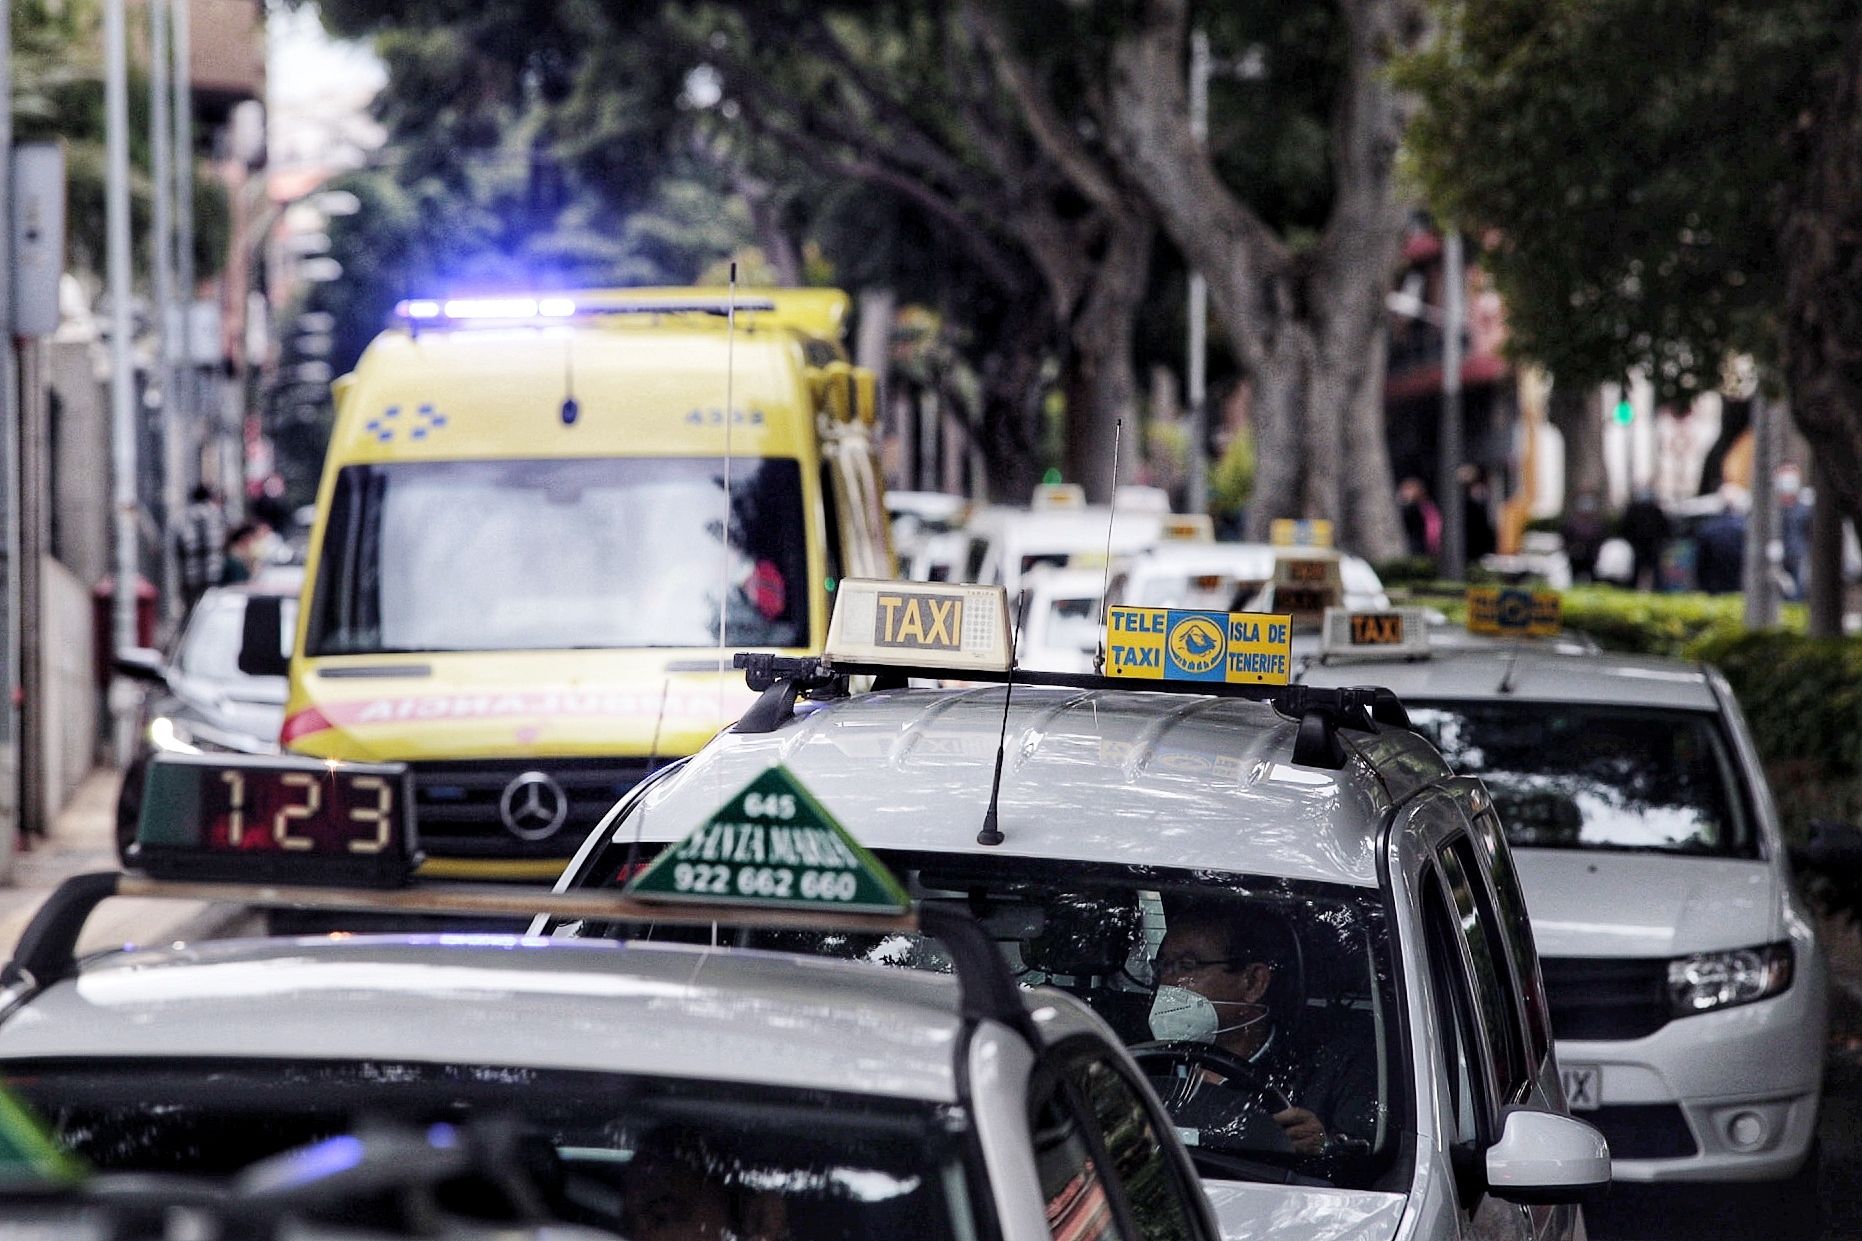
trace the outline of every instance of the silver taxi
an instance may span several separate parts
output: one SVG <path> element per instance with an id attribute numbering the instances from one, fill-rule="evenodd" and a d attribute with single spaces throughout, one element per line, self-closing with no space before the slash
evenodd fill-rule
<path id="1" fill-rule="evenodd" d="M 1809 1201 L 1827 1022 L 1827 976 L 1812 914 L 1795 890 L 1770 790 L 1739 708 L 1723 679 L 1710 668 L 1682 661 L 1491 642 L 1353 658 L 1343 646 L 1307 665 L 1301 679 L 1315 685 L 1374 683 L 1394 689 L 1452 766 L 1487 783 L 1510 839 L 1540 950 L 1569 1105 L 1607 1135 L 1618 1181 L 1752 1181 L 1804 1177 Z"/>
<path id="2" fill-rule="evenodd" d="M 137 858 L 160 876 L 100 874 L 69 880 L 38 915 L 0 980 L 0 1087 L 36 1109 L 65 1148 L 98 1172 L 232 1177 L 276 1153 L 337 1139 L 327 1159 L 355 1158 L 358 1135 L 391 1124 L 417 1132 L 490 1130 L 508 1159 L 470 1185 L 436 1189 L 441 1208 L 576 1224 L 639 1241 L 908 1236 L 936 1241 L 1213 1240 L 1216 1230 L 1190 1161 L 1136 1066 L 1088 1007 L 1062 992 L 1017 990 L 974 922 L 945 910 L 813 914 L 841 932 L 921 935 L 957 964 L 954 978 L 771 952 L 714 948 L 714 925 L 781 926 L 786 910 L 657 906 L 629 897 L 563 898 L 515 889 L 404 885 L 414 854 L 393 808 L 406 776 L 280 759 L 267 770 L 240 756 L 155 759 Z M 115 895 L 184 897 L 322 910 L 501 916 L 546 911 L 590 925 L 640 919 L 700 930 L 690 946 L 460 933 L 220 941 L 72 958 L 81 923 L 98 902 Z M 164 806 L 187 815 L 176 831 L 149 831 Z M 394 887 L 300 886 L 305 877 Z M 258 808 L 295 813 L 254 825 Z M 860 882 L 898 886 L 875 871 Z"/>
<path id="3" fill-rule="evenodd" d="M 1387 697 L 1280 690 L 1257 700 L 1145 691 L 1104 679 L 1021 673 L 1012 687 L 846 693 L 846 674 L 879 673 L 882 685 L 903 671 L 878 659 L 890 608 L 945 605 L 964 591 L 963 650 L 946 653 L 949 672 L 975 680 L 1004 678 L 969 647 L 1008 644 L 1003 625 L 978 616 L 976 588 L 842 582 L 826 663 L 764 661 L 751 671 L 759 706 L 695 757 L 624 799 L 584 845 L 557 890 L 568 895 L 613 886 L 702 824 L 714 791 L 782 768 L 912 885 L 918 901 L 966 909 L 981 920 L 1022 982 L 1061 989 L 1093 1008 L 1130 1045 L 1194 1156 L 1227 1239 L 1581 1237 L 1577 1200 L 1607 1181 L 1608 1151 L 1596 1131 L 1564 1114 L 1537 961 L 1512 865 L 1492 807 L 1477 780 L 1455 777 Z M 937 965 L 907 937 L 785 937 L 783 946 L 900 965 Z"/>

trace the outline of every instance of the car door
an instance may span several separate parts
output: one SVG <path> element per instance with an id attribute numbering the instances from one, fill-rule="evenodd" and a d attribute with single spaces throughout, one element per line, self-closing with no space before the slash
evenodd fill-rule
<path id="1" fill-rule="evenodd" d="M 1447 797 L 1430 797 L 1412 810 L 1412 825 L 1426 843 L 1427 857 L 1418 874 L 1416 888 L 1431 1000 L 1439 1033 L 1437 1069 L 1449 1096 L 1443 1101 L 1450 1123 L 1446 1137 L 1459 1188 L 1458 1205 L 1463 1236 L 1512 1241 L 1558 1237 L 1567 1225 L 1554 1209 L 1523 1207 L 1480 1191 L 1486 1150 L 1497 1140 L 1505 1107 L 1528 1099 L 1533 1091 L 1530 1036 L 1523 1020 L 1508 950 L 1502 943 L 1489 892 L 1483 911 L 1484 869 L 1460 809 Z"/>
<path id="2" fill-rule="evenodd" d="M 1106 1049 L 1087 1037 L 1061 1044 L 1044 1055 L 1030 1079 L 1029 1128 L 1035 1145 L 1034 1158 L 1052 1241 L 1217 1241 L 1217 1235 L 1201 1186 L 1173 1137 L 1160 1107 Z"/>

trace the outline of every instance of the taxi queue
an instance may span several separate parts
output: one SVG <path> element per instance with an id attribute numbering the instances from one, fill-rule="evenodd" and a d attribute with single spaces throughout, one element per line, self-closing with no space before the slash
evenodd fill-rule
<path id="1" fill-rule="evenodd" d="M 1554 597 L 1501 589 L 1471 599 L 1475 636 L 1391 607 L 1370 566 L 1333 548 L 1327 523 L 1279 522 L 1271 545 L 1227 545 L 1141 488 L 1095 510 L 1071 487 L 1043 487 L 1028 511 L 920 505 L 898 550 L 921 583 L 858 575 L 890 568 L 868 440 L 870 389 L 836 354 L 842 300 L 591 295 L 543 328 L 506 322 L 520 308 L 411 302 L 343 402 L 296 632 L 276 601 L 247 603 L 239 668 L 290 677 L 283 755 L 184 743 L 151 746 L 126 805 L 125 872 L 80 877 L 47 901 L 0 978 L 0 1146 L 14 1157 L 0 1217 L 106 1220 L 114 1235 L 162 1235 L 178 1205 L 237 1235 L 334 1226 L 370 1235 L 615 1235 L 657 1241 L 927 1233 L 957 1240 L 1584 1236 L 1580 1206 L 1620 1179 L 1813 1178 L 1824 971 L 1737 708 L 1710 673 L 1612 666 L 1581 686 L 1564 672 Z M 528 792 L 569 776 L 529 769 L 551 743 L 491 711 L 431 713 L 420 704 L 518 702 L 525 668 L 545 668 L 578 703 L 652 699 L 633 686 L 582 692 L 565 626 L 601 607 L 597 577 L 553 573 L 506 540 L 535 597 L 515 612 L 481 598 L 429 512 L 446 477 L 463 476 L 504 531 L 566 520 L 609 539 L 620 516 L 668 506 L 626 434 L 594 432 L 606 390 L 652 356 L 678 360 L 650 395 L 668 417 L 659 454 L 743 451 L 805 458 L 784 503 L 749 503 L 709 530 L 757 640 L 730 695 L 682 620 L 652 725 L 577 724 L 575 763 L 622 746 L 634 766 L 592 831 L 567 810 L 500 843 L 462 813 L 478 774 L 432 758 L 439 729 Z M 85 918 L 113 896 L 227 900 L 337 929 L 310 937 L 237 939 L 76 957 Z M 476 406 L 475 377 L 532 329 L 578 353 L 578 390 L 551 401 L 545 468 Z M 761 408 L 680 414 L 739 318 L 769 346 Z M 342 568 L 392 530 L 429 569 L 430 599 L 365 598 Z M 1602 924 L 1611 882 L 1661 886 L 1704 859 L 1678 908 L 1642 912 L 1635 935 Z M 794 518 L 798 561 L 742 553 L 739 521 Z M 1641 782 L 1573 741 L 1612 727 L 1643 742 Z M 464 650 L 456 626 L 478 615 L 511 639 L 489 655 Z M 669 590 L 696 576 L 664 539 L 652 563 Z M 1760 1075 L 1741 1062 L 1790 1030 L 1797 1040 Z M 426 929 L 363 936 L 339 928 L 383 915 Z M 554 891 L 458 882 L 546 873 Z M 737 720 L 706 743 L 696 720 L 726 703 Z M 1586 883 L 1596 876 L 1632 855 L 1649 869 Z M 631 655 L 596 678 L 649 675 Z M 1517 705 L 1549 731 L 1521 740 Z"/>

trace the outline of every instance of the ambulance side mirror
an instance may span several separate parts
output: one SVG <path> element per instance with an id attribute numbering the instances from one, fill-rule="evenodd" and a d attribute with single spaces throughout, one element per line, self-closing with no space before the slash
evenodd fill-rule
<path id="1" fill-rule="evenodd" d="M 241 647 L 237 662 L 240 671 L 254 677 L 285 677 L 289 670 L 289 654 L 292 640 L 285 627 L 285 599 L 277 596 L 252 595 L 247 600 L 244 612 Z"/>
<path id="2" fill-rule="evenodd" d="M 1606 1189 L 1612 1177 L 1608 1144 L 1595 1127 L 1566 1115 L 1530 1107 L 1514 1107 L 1505 1111 L 1500 1139 L 1487 1149 L 1484 1156 L 1487 1190 L 1503 1201 L 1529 1205 L 1579 1203 Z"/>

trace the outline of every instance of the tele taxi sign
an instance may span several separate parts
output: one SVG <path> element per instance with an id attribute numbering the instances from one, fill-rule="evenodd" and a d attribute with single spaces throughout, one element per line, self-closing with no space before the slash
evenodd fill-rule
<path id="1" fill-rule="evenodd" d="M 1330 548 L 1334 546 L 1334 525 L 1329 519 L 1299 519 L 1279 518 L 1270 522 L 1270 541 L 1274 546 L 1294 547 Z"/>
<path id="2" fill-rule="evenodd" d="M 880 861 L 855 842 L 837 820 L 783 767 L 775 766 L 760 775 L 681 841 L 667 848 L 627 886 L 626 893 L 642 900 L 761 907 L 829 909 L 846 912 L 905 913 L 910 896 Z"/>
<path id="3" fill-rule="evenodd" d="M 1283 615 L 1122 606 L 1114 606 L 1108 610 L 1106 640 L 1106 672 L 1112 676 L 1142 679 L 1196 681 L 1236 684 L 1287 684 L 1291 674 L 1291 618 Z"/>
<path id="4" fill-rule="evenodd" d="M 1561 597 L 1556 591 L 1518 587 L 1478 586 L 1469 589 L 1467 596 L 1467 629 L 1473 633 L 1494 636 L 1516 636 L 1547 637 L 1556 636 L 1561 630 Z"/>
<path id="5" fill-rule="evenodd" d="M 1007 671 L 1010 663 L 1010 638 L 1006 592 L 1002 587 L 938 583 L 904 583 L 865 579 L 846 579 L 840 582 L 825 650 L 829 659 L 849 663 Z"/>

